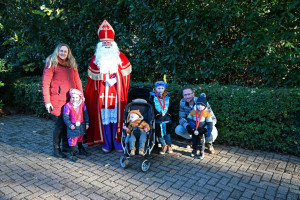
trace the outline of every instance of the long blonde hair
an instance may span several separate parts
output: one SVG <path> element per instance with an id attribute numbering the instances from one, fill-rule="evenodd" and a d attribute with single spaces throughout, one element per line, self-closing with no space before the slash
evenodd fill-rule
<path id="1" fill-rule="evenodd" d="M 55 66 L 58 64 L 58 58 L 59 54 L 58 56 L 59 50 L 60 50 L 62 46 L 66 46 L 68 49 L 67 61 L 68 59 L 70 62 L 70 67 L 76 70 L 77 70 L 77 64 L 75 59 L 73 55 L 72 54 L 70 47 L 66 44 L 65 43 L 61 43 L 57 45 L 54 51 L 51 55 L 47 57 L 46 61 L 46 65 L 49 69 L 52 65 Z"/>

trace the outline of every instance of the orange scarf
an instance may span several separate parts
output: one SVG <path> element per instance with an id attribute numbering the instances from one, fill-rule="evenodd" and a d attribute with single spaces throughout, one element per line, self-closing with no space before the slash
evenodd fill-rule
<path id="1" fill-rule="evenodd" d="M 68 59 L 64 60 L 62 60 L 58 55 L 58 62 L 61 66 L 68 67 L 69 69 L 70 65 L 70 61 Z"/>

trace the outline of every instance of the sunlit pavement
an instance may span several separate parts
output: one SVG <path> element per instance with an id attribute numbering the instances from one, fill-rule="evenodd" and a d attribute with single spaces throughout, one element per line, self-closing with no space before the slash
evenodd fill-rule
<path id="1" fill-rule="evenodd" d="M 212 155 L 206 154 L 203 160 L 190 158 L 191 149 L 186 149 L 186 143 L 182 141 L 173 141 L 174 154 L 159 155 L 156 149 L 152 154 L 150 169 L 146 172 L 141 171 L 142 157 L 137 156 L 129 160 L 129 168 L 123 169 L 120 165 L 120 154 L 113 152 L 109 154 L 105 154 L 100 151 L 100 146 L 85 147 L 92 155 L 88 157 L 80 157 L 76 163 L 72 162 L 68 159 L 52 158 L 52 139 L 53 121 L 42 119 L 29 115 L 12 115 L 0 118 L 0 199 L 111 199 L 221 199 L 289 199 L 293 200 L 300 199 L 300 157 L 260 151 L 247 150 L 235 147 L 215 146 L 216 153 Z"/>

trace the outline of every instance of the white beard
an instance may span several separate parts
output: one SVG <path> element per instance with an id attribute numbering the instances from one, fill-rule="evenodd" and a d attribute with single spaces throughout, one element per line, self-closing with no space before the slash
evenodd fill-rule
<path id="1" fill-rule="evenodd" d="M 96 64 L 100 71 L 100 73 L 104 73 L 104 74 L 108 73 L 112 74 L 117 72 L 118 70 L 118 66 L 121 65 L 120 53 L 117 45 L 115 42 L 111 42 L 112 46 L 109 48 L 102 47 L 102 42 L 98 42 L 95 54 L 95 58 L 94 63 Z"/>

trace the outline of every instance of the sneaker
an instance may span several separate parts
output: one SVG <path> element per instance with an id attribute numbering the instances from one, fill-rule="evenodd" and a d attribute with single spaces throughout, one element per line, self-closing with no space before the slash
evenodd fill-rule
<path id="1" fill-rule="evenodd" d="M 134 156 L 135 154 L 135 149 L 132 149 L 130 153 L 131 156 Z"/>
<path id="2" fill-rule="evenodd" d="M 196 153 L 196 151 L 194 149 L 191 154 L 191 157 L 195 157 Z"/>
<path id="3" fill-rule="evenodd" d="M 187 148 L 192 148 L 192 142 L 191 140 L 187 146 Z"/>
<path id="4" fill-rule="evenodd" d="M 200 153 L 200 158 L 201 160 L 204 159 L 205 155 L 204 157 L 204 152 L 202 153 Z"/>
<path id="5" fill-rule="evenodd" d="M 142 149 L 139 150 L 139 155 L 144 156 L 145 154 L 144 155 L 144 150 Z"/>
<path id="6" fill-rule="evenodd" d="M 207 146 L 208 152 L 208 153 L 213 154 L 215 153 L 215 151 L 212 144 L 210 143 L 205 143 L 206 148 Z"/>
<path id="7" fill-rule="evenodd" d="M 167 145 L 167 153 L 172 154 L 170 153 L 174 153 L 173 152 L 171 145 Z"/>
<path id="8" fill-rule="evenodd" d="M 162 148 L 160 152 L 158 152 L 162 155 L 164 155 L 167 150 L 167 145 L 163 146 L 162 147 Z"/>

